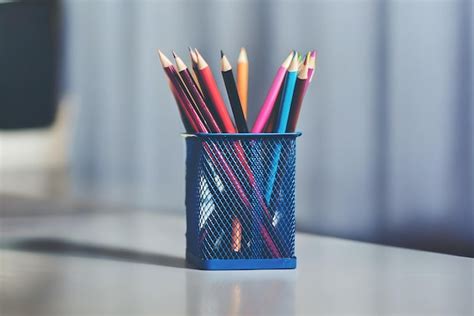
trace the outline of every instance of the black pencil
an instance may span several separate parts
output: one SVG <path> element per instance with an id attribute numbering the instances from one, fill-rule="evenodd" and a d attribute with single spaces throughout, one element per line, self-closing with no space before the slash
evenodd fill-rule
<path id="1" fill-rule="evenodd" d="M 233 74 L 232 68 L 228 60 L 221 50 L 221 70 L 222 74 L 225 84 L 228 96 L 231 106 L 237 128 L 238 131 L 242 133 L 248 133 L 248 129 L 247 125 L 242 108 L 237 88 Z"/>

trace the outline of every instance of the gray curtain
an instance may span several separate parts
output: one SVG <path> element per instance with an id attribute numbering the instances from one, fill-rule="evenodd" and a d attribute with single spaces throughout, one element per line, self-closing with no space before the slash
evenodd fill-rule
<path id="1" fill-rule="evenodd" d="M 304 134 L 298 144 L 297 193 L 297 217 L 299 230 L 356 239 L 474 256 L 473 217 L 474 193 L 473 94 L 473 9 L 471 0 L 407 1 L 348 1 L 80 1 L 65 1 L 66 25 L 66 91 L 75 102 L 75 119 L 73 128 L 72 167 L 78 196 L 184 214 L 184 144 L 179 134 L 184 130 L 156 54 L 157 47 L 170 54 L 172 48 L 187 59 L 187 45 L 198 47 L 218 76 L 219 49 L 223 49 L 235 61 L 240 46 L 247 47 L 251 63 L 249 101 L 251 122 L 255 118 L 276 69 L 290 49 L 307 50 L 315 48 L 319 50 L 319 60 L 315 79 L 306 98 L 299 127 Z"/>

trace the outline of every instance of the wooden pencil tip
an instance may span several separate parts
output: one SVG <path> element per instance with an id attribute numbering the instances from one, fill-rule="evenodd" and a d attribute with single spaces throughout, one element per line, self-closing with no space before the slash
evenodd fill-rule
<path id="1" fill-rule="evenodd" d="M 284 61 L 281 66 L 285 68 L 286 69 L 288 68 L 294 56 L 294 52 L 292 51 Z"/>
<path id="2" fill-rule="evenodd" d="M 318 52 L 314 51 L 313 52 L 311 55 L 311 57 L 309 61 L 309 68 L 314 69 L 316 66 L 316 61 L 317 53 Z"/>
<path id="3" fill-rule="evenodd" d="M 188 47 L 190 56 L 193 64 L 197 64 L 198 62 L 196 54 L 192 48 L 190 47 Z"/>
<path id="4" fill-rule="evenodd" d="M 309 67 L 308 63 L 306 64 L 304 64 L 298 72 L 298 78 L 302 80 L 307 79 L 308 77 L 308 71 Z"/>
<path id="5" fill-rule="evenodd" d="M 195 51 L 195 52 L 197 56 L 197 61 L 198 67 L 199 69 L 203 69 L 207 67 L 208 65 L 206 61 L 204 59 L 200 53 L 196 48 Z"/>
<path id="6" fill-rule="evenodd" d="M 183 60 L 174 52 L 173 53 L 174 57 L 176 61 L 176 65 L 179 72 L 185 69 L 187 69 L 187 67 Z"/>
<path id="7" fill-rule="evenodd" d="M 228 71 L 232 69 L 231 65 L 229 61 L 225 55 L 223 54 L 222 53 L 221 66 L 221 71 Z"/>
<path id="8" fill-rule="evenodd" d="M 173 49 L 172 54 L 175 59 L 176 59 L 177 55 L 175 51 Z"/>
<path id="9" fill-rule="evenodd" d="M 222 50 L 220 50 L 221 58 L 225 57 L 224 56 L 224 54 Z"/>
<path id="10" fill-rule="evenodd" d="M 241 63 L 248 63 L 248 58 L 246 50 L 243 46 L 240 50 L 239 56 L 238 58 L 238 62 Z"/>
<path id="11" fill-rule="evenodd" d="M 158 49 L 158 53 L 159 55 L 160 61 L 163 67 L 167 67 L 173 64 L 171 62 L 161 51 L 161 50 Z"/>
<path id="12" fill-rule="evenodd" d="M 304 64 L 308 64 L 310 60 L 311 56 L 311 51 L 308 51 L 306 55 L 306 57 L 304 61 Z"/>
<path id="13" fill-rule="evenodd" d="M 298 54 L 295 54 L 291 61 L 291 65 L 290 63 L 288 70 L 290 72 L 296 72 L 298 70 L 299 62 L 299 58 Z"/>

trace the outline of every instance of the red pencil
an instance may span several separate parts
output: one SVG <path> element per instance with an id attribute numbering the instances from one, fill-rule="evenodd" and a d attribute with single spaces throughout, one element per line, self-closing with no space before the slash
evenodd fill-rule
<path id="1" fill-rule="evenodd" d="M 189 46 L 189 51 L 191 59 L 192 65 L 192 69 L 195 76 L 195 82 L 198 83 L 199 88 L 205 102 L 207 106 L 221 130 L 225 127 L 224 126 L 216 110 L 214 105 L 207 92 L 205 89 L 202 78 L 199 72 L 198 63 L 198 58 L 196 52 L 190 47 Z"/>
<path id="2" fill-rule="evenodd" d="M 181 78 L 189 91 L 192 97 L 195 101 L 205 120 L 211 132 L 219 133 L 221 131 L 214 118 L 207 106 L 203 98 L 195 84 L 187 67 L 179 56 L 178 56 L 173 51 L 173 55 L 176 61 L 176 65 Z"/>
<path id="3" fill-rule="evenodd" d="M 309 80 L 308 75 L 308 70 L 310 64 L 306 63 L 299 72 L 295 86 L 295 89 L 290 110 L 290 113 L 287 128 L 286 127 L 287 132 L 295 132 L 297 123 L 299 116 L 302 104 L 307 88 L 307 84 Z"/>
<path id="4" fill-rule="evenodd" d="M 200 84 L 197 73 L 197 58 L 196 54 L 192 51 L 191 47 L 188 47 L 191 59 L 192 69 L 190 72 L 191 75 L 194 83 L 197 87 L 202 97 L 204 97 Z"/>
<path id="5" fill-rule="evenodd" d="M 201 79 L 203 84 L 202 88 L 207 92 L 210 99 L 215 107 L 215 109 L 223 125 L 223 132 L 228 133 L 235 133 L 236 131 L 226 107 L 225 103 L 218 89 L 216 82 L 212 73 L 209 66 L 200 53 L 196 49 L 196 53 L 198 58 L 198 66 Z"/>

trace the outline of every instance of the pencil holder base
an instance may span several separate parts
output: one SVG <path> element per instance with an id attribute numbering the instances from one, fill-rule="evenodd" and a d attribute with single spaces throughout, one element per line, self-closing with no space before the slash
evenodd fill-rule
<path id="1" fill-rule="evenodd" d="M 186 251 L 186 261 L 193 266 L 202 270 L 245 270 L 278 269 L 296 269 L 297 261 L 296 257 L 290 258 L 259 259 L 201 259 Z"/>

